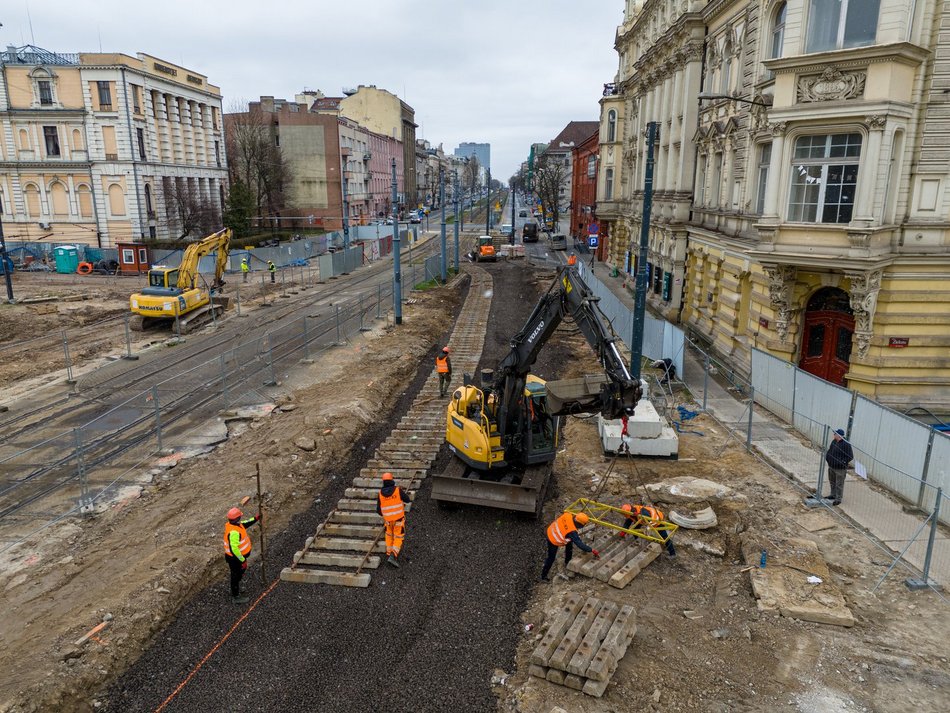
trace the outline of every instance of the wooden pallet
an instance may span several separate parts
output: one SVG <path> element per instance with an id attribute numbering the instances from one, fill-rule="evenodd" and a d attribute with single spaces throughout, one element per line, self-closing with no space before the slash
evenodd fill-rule
<path id="1" fill-rule="evenodd" d="M 624 538 L 619 538 L 617 532 L 611 530 L 599 534 L 588 543 L 601 554 L 598 560 L 588 555 L 574 557 L 568 566 L 569 571 L 603 581 L 617 588 L 624 588 L 651 562 L 661 553 L 661 545 L 635 536 L 628 535 Z"/>
<path id="2" fill-rule="evenodd" d="M 598 697 L 603 695 L 616 668 L 626 651 L 636 631 L 636 613 L 634 607 L 573 593 L 554 615 L 553 620 L 530 659 L 529 674 Z"/>

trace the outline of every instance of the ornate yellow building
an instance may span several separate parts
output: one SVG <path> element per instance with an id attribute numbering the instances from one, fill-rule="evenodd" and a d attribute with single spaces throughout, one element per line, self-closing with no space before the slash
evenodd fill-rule
<path id="1" fill-rule="evenodd" d="M 612 110 L 620 123 L 615 143 L 602 141 L 602 152 L 619 153 L 620 196 L 607 201 L 603 175 L 597 213 L 611 224 L 610 261 L 627 269 L 637 251 L 644 165 L 643 131 L 647 121 L 661 122 L 649 260 L 652 307 L 682 326 L 740 370 L 748 371 L 753 346 L 780 356 L 817 375 L 899 408 L 920 405 L 950 411 L 950 73 L 950 31 L 950 3 L 934 0 L 649 0 L 629 3 L 615 41 L 621 63 L 613 92 L 602 100 L 602 140 L 608 135 Z"/>
<path id="2" fill-rule="evenodd" d="M 141 53 L 134 57 L 118 54 L 62 54 L 30 46 L 0 51 L 0 211 L 7 240 L 77 243 L 113 248 L 117 240 L 180 237 L 196 210 L 206 211 L 208 221 L 219 223 L 227 180 L 223 135 L 220 90 L 199 73 Z"/>

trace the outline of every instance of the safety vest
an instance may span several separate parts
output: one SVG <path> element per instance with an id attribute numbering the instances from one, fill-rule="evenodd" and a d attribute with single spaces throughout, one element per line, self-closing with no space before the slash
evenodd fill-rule
<path id="1" fill-rule="evenodd" d="M 576 255 L 570 255 L 567 261 L 567 264 L 572 266 L 576 264 L 577 263 L 577 259 Z"/>
<path id="2" fill-rule="evenodd" d="M 664 519 L 664 513 L 658 509 L 650 506 L 634 505 L 631 514 L 640 516 L 655 521 L 660 521 Z"/>
<path id="3" fill-rule="evenodd" d="M 276 266 L 273 262 L 269 261 L 268 262 L 268 268 L 270 272 L 276 272 Z"/>
<path id="4" fill-rule="evenodd" d="M 561 546 L 565 545 L 569 542 L 568 535 L 577 530 L 572 513 L 564 513 L 553 522 L 547 529 L 547 537 L 551 543 L 557 546 Z"/>
<path id="5" fill-rule="evenodd" d="M 394 522 L 403 519 L 405 515 L 405 509 L 401 497 L 400 491 L 397 486 L 392 495 L 388 496 L 383 495 L 381 491 L 379 494 L 379 499 L 382 516 L 386 522 Z"/>
<path id="6" fill-rule="evenodd" d="M 242 260 L 241 264 L 241 268 L 242 272 L 249 272 L 249 266 L 247 262 Z"/>
<path id="7" fill-rule="evenodd" d="M 240 537 L 238 548 L 241 555 L 246 558 L 251 553 L 251 541 L 248 535 L 245 527 L 241 524 L 235 525 L 228 521 L 225 526 L 223 541 L 224 545 L 225 553 L 230 556 L 234 556 L 230 541 L 230 536 L 231 532 L 238 532 Z"/>
<path id="8" fill-rule="evenodd" d="M 437 373 L 449 373 L 448 356 L 438 356 L 436 360 Z"/>

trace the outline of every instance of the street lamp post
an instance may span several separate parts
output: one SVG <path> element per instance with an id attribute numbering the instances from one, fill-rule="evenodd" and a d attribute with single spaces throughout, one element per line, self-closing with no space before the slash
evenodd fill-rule
<path id="1" fill-rule="evenodd" d="M 486 235 L 490 235 L 491 219 L 491 178 L 490 167 L 486 174 L 487 178 L 486 197 Z"/>
<path id="2" fill-rule="evenodd" d="M 344 156 L 343 170 L 341 172 L 342 197 L 343 207 L 343 220 L 344 254 L 349 248 L 349 223 L 348 218 L 349 208 L 347 182 L 347 172 L 346 168 L 348 162 Z"/>
<path id="3" fill-rule="evenodd" d="M 646 267 L 650 229 L 650 221 L 652 204 L 655 145 L 658 139 L 659 127 L 658 122 L 648 122 L 646 136 L 647 146 L 647 156 L 645 164 L 643 202 L 640 236 L 640 245 L 636 276 L 636 289 L 633 322 L 633 332 L 631 340 L 631 372 L 636 380 L 640 380 L 645 318 L 647 283 Z"/>
<path id="4" fill-rule="evenodd" d="M 460 229 L 459 224 L 460 217 L 459 208 L 459 192 L 458 171 L 456 167 L 453 172 L 454 202 L 454 240 L 455 246 L 454 267 L 457 275 L 459 271 L 459 233 Z"/>
<path id="5" fill-rule="evenodd" d="M 396 168 L 396 158 L 391 158 L 391 186 L 392 200 L 393 234 L 394 272 L 394 323 L 399 326 L 402 322 L 401 295 L 400 243 L 399 234 L 397 177 Z"/>
<path id="6" fill-rule="evenodd" d="M 14 299 L 10 261 L 8 260 L 3 230 L 2 219 L 0 219 L 0 267 L 2 267 L 4 273 L 8 302 L 13 303 Z"/>
<path id="7" fill-rule="evenodd" d="M 444 201 L 445 195 L 445 177 L 444 170 L 440 165 L 439 174 L 439 193 L 441 226 L 440 234 L 441 244 L 441 279 L 444 285 L 447 281 L 447 266 L 446 243 L 446 218 Z"/>

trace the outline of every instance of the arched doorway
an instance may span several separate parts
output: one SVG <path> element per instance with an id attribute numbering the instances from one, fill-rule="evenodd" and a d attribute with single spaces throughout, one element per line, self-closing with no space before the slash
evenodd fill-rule
<path id="1" fill-rule="evenodd" d="M 812 295 L 808 302 L 804 319 L 801 357 L 799 365 L 803 370 L 836 384 L 844 385 L 844 377 L 849 368 L 855 322 L 847 293 L 837 288 L 826 287 L 819 290 Z"/>

